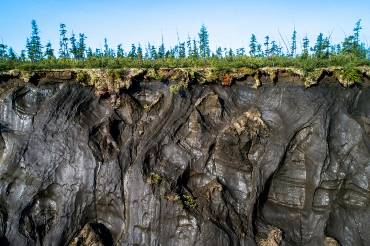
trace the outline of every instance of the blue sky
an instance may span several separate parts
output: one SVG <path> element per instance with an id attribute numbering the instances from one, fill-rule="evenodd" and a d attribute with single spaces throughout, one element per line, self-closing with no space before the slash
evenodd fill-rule
<path id="1" fill-rule="evenodd" d="M 294 26 L 298 32 L 299 44 L 302 37 L 307 34 L 313 42 L 318 33 L 331 34 L 332 41 L 337 42 L 342 40 L 346 34 L 350 34 L 355 22 L 361 17 L 363 28 L 361 36 L 362 40 L 370 44 L 370 0 L 313 0 L 309 1 L 291 0 L 282 1 L 274 0 L 163 0 L 19 0 L 2 0 L 1 6 L 0 29 L 0 41 L 12 46 L 17 52 L 24 48 L 26 39 L 30 34 L 30 23 L 32 19 L 36 20 L 41 31 L 41 37 L 43 42 L 51 41 L 56 50 L 58 46 L 58 29 L 60 23 L 65 23 L 69 31 L 84 32 L 88 38 L 88 44 L 95 48 L 103 47 L 103 38 L 107 37 L 110 45 L 115 48 L 118 43 L 123 43 L 126 49 L 133 43 L 140 43 L 144 46 L 149 40 L 154 44 L 159 44 L 163 33 L 165 43 L 169 46 L 177 42 L 177 32 L 181 40 L 197 35 L 200 26 L 203 22 L 207 27 L 210 34 L 210 44 L 212 49 L 219 45 L 225 47 L 237 48 L 248 46 L 250 35 L 255 32 L 259 41 L 263 42 L 263 37 L 268 34 L 282 44 L 279 31 L 285 39 L 289 39 Z"/>

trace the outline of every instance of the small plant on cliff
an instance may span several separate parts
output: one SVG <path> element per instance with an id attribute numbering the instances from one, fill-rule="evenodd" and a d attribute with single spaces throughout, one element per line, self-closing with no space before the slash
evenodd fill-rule
<path id="1" fill-rule="evenodd" d="M 189 208 L 193 209 L 197 207 L 197 204 L 194 198 L 190 195 L 184 195 L 183 198 L 184 200 L 183 201 L 185 206 Z"/>
<path id="2" fill-rule="evenodd" d="M 161 183 L 162 179 L 162 177 L 157 173 L 154 172 L 150 173 L 148 178 L 147 181 L 150 185 L 157 185 Z"/>

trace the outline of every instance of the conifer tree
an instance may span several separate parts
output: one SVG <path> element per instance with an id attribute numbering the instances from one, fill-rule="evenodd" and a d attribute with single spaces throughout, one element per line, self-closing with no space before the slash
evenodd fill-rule
<path id="1" fill-rule="evenodd" d="M 271 43 L 270 54 L 270 55 L 274 56 L 278 56 L 282 54 L 281 53 L 282 48 L 276 43 L 277 42 L 273 40 Z"/>
<path id="2" fill-rule="evenodd" d="M 132 44 L 131 47 L 131 49 L 128 55 L 128 57 L 133 58 L 137 58 L 137 55 L 136 48 L 135 44 Z"/>
<path id="3" fill-rule="evenodd" d="M 147 59 L 151 59 L 150 53 L 151 51 L 151 46 L 149 42 L 148 41 L 147 47 L 145 49 L 144 59 L 149 60 Z"/>
<path id="4" fill-rule="evenodd" d="M 81 33 L 79 35 L 79 41 L 77 47 L 77 59 L 83 60 L 85 57 L 86 48 L 86 44 L 85 42 L 86 38 L 85 34 Z"/>
<path id="5" fill-rule="evenodd" d="M 7 56 L 7 45 L 3 44 L 5 43 L 0 43 L 0 59 L 5 59 Z"/>
<path id="6" fill-rule="evenodd" d="M 324 36 L 322 33 L 320 33 L 317 38 L 314 46 L 313 49 L 315 56 L 319 58 L 326 58 L 328 57 L 330 52 L 329 53 L 330 43 L 329 38 L 325 37 Z"/>
<path id="7" fill-rule="evenodd" d="M 12 61 L 13 61 L 17 60 L 17 56 L 15 52 L 11 46 L 8 50 L 8 59 Z"/>
<path id="8" fill-rule="evenodd" d="M 73 58 L 78 59 L 78 46 L 75 34 L 72 31 L 72 34 L 70 38 L 71 48 L 70 47 L 70 52 L 73 56 Z"/>
<path id="9" fill-rule="evenodd" d="M 245 49 L 243 48 L 238 48 L 236 51 L 236 55 L 239 56 L 244 56 L 245 54 Z"/>
<path id="10" fill-rule="evenodd" d="M 41 41 L 41 39 L 39 35 L 39 30 L 37 24 L 35 20 L 32 20 L 31 24 L 32 28 L 31 38 L 27 39 L 27 44 L 26 46 L 28 54 L 29 59 L 33 62 L 36 62 L 42 60 L 43 56 Z"/>
<path id="11" fill-rule="evenodd" d="M 365 58 L 366 56 L 366 52 L 367 52 L 364 44 L 360 44 L 359 35 L 360 37 L 360 31 L 362 28 L 361 23 L 361 19 L 357 21 L 353 30 L 353 34 L 345 38 L 344 42 L 342 44 L 342 53 L 347 54 L 353 55 L 353 56 Z"/>
<path id="12" fill-rule="evenodd" d="M 192 48 L 192 43 L 189 35 L 188 38 L 188 39 L 186 43 L 187 47 L 188 54 L 187 52 L 189 58 L 190 57 L 191 57 L 193 53 Z"/>
<path id="13" fill-rule="evenodd" d="M 179 58 L 184 58 L 186 57 L 186 53 L 185 42 L 183 42 L 179 44 Z"/>
<path id="14" fill-rule="evenodd" d="M 152 45 L 150 49 L 150 55 L 151 59 L 155 60 L 159 58 L 158 57 L 157 51 L 154 45 Z"/>
<path id="15" fill-rule="evenodd" d="M 194 38 L 193 40 L 193 44 L 192 55 L 193 58 L 198 58 L 199 56 L 199 51 L 197 46 L 197 42 Z"/>
<path id="16" fill-rule="evenodd" d="M 207 29 L 204 24 L 203 24 L 200 29 L 200 32 L 198 33 L 199 39 L 199 53 L 200 57 L 205 58 L 210 56 L 209 39 L 209 35 Z"/>
<path id="17" fill-rule="evenodd" d="M 220 47 L 219 46 L 216 50 L 216 57 L 221 58 L 222 58 L 223 54 L 222 48 Z"/>
<path id="18" fill-rule="evenodd" d="M 296 35 L 297 33 L 295 29 L 294 29 L 291 40 L 290 56 L 294 57 L 296 55 L 297 45 Z"/>
<path id="19" fill-rule="evenodd" d="M 227 53 L 227 57 L 231 57 L 230 58 L 234 57 L 234 53 L 232 49 L 230 48 Z"/>
<path id="20" fill-rule="evenodd" d="M 257 47 L 258 45 L 256 37 L 254 34 L 252 34 L 250 40 L 249 48 L 250 48 L 249 52 L 250 56 L 257 56 Z"/>
<path id="21" fill-rule="evenodd" d="M 307 56 L 308 58 L 309 52 L 309 40 L 307 36 L 305 36 L 302 41 L 303 42 L 302 53 L 302 57 L 306 58 Z"/>
<path id="22" fill-rule="evenodd" d="M 53 48 L 52 50 L 52 46 L 50 42 L 50 41 L 46 44 L 45 57 L 45 58 L 49 60 L 51 59 L 55 59 L 54 50 Z"/>
<path id="23" fill-rule="evenodd" d="M 117 47 L 117 57 L 124 57 L 124 51 L 122 47 L 122 44 L 119 44 Z"/>
<path id="24" fill-rule="evenodd" d="M 165 49 L 163 38 L 163 35 L 162 37 L 162 41 L 160 46 L 158 50 L 158 58 L 160 58 L 160 59 L 165 57 L 166 50 Z"/>
<path id="25" fill-rule="evenodd" d="M 143 58 L 143 51 L 140 44 L 139 43 L 137 50 L 137 58 L 140 60 L 144 59 Z"/>
<path id="26" fill-rule="evenodd" d="M 108 57 L 110 52 L 109 51 L 109 47 L 107 39 L 108 38 L 104 38 L 104 56 Z"/>
<path id="27" fill-rule="evenodd" d="M 359 45 L 360 41 L 360 31 L 362 28 L 361 23 L 361 19 L 359 19 L 355 24 L 355 26 L 353 30 L 354 34 L 353 33 L 355 43 L 358 45 Z"/>
<path id="28" fill-rule="evenodd" d="M 67 35 L 66 25 L 62 23 L 61 22 L 60 27 L 59 34 L 60 32 L 60 37 L 59 46 L 60 44 L 59 50 L 59 54 L 60 58 L 69 58 L 68 37 L 67 39 L 66 33 Z"/>
<path id="29" fill-rule="evenodd" d="M 103 52 L 102 54 L 101 49 L 97 48 L 96 47 L 94 56 L 97 57 L 102 57 L 103 56 Z"/>
<path id="30" fill-rule="evenodd" d="M 86 52 L 86 57 L 89 58 L 93 57 L 94 56 L 93 51 L 91 47 L 89 47 Z"/>
<path id="31" fill-rule="evenodd" d="M 264 44 L 265 50 L 264 52 L 265 56 L 269 56 L 270 54 L 270 48 L 269 44 L 270 46 L 269 40 L 270 42 L 270 38 L 267 34 L 267 36 L 265 36 L 265 42 Z"/>
<path id="32" fill-rule="evenodd" d="M 26 61 L 26 51 L 25 50 L 21 50 L 20 57 L 19 56 L 20 61 Z"/>
<path id="33" fill-rule="evenodd" d="M 261 57 L 262 56 L 263 56 L 262 48 L 261 44 L 257 44 L 257 52 L 256 50 L 257 56 Z"/>

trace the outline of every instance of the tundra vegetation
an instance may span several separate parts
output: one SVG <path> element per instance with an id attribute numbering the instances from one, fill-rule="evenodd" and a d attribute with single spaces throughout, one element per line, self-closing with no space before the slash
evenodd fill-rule
<path id="1" fill-rule="evenodd" d="M 189 38 L 185 41 L 180 41 L 173 47 L 166 47 L 162 37 L 162 43 L 157 47 L 148 42 L 145 46 L 140 44 L 132 44 L 130 50 L 124 50 L 123 45 L 119 44 L 115 49 L 109 46 L 108 39 L 104 38 L 104 49 L 94 49 L 86 44 L 87 36 L 83 33 L 76 34 L 72 32 L 69 38 L 66 24 L 60 24 L 59 30 L 60 38 L 58 51 L 54 50 L 50 41 L 44 45 L 41 40 L 39 27 L 34 19 L 31 23 L 32 30 L 30 36 L 26 41 L 26 48 L 17 54 L 12 47 L 0 42 L 0 70 L 9 70 L 14 69 L 27 70 L 77 68 L 107 68 L 111 69 L 124 68 L 184 68 L 195 67 L 234 68 L 247 67 L 251 68 L 272 67 L 294 67 L 299 68 L 306 72 L 312 71 L 318 68 L 334 66 L 346 67 L 348 71 L 357 66 L 365 66 L 370 64 L 370 47 L 360 40 L 361 20 L 357 21 L 350 36 L 346 36 L 341 43 L 335 44 L 331 42 L 331 37 L 320 33 L 317 37 L 315 42 L 311 45 L 306 35 L 300 43 L 297 39 L 297 31 L 294 29 L 289 41 L 281 37 L 281 41 L 273 40 L 267 35 L 262 43 L 258 42 L 256 35 L 252 34 L 249 42 L 248 53 L 244 47 L 236 49 L 217 47 L 214 52 L 210 49 L 209 40 L 209 34 L 206 26 L 202 25 L 196 38 Z M 352 78 L 357 75 L 350 71 L 347 75 Z M 298 43 L 302 44 L 300 48 L 298 53 Z"/>

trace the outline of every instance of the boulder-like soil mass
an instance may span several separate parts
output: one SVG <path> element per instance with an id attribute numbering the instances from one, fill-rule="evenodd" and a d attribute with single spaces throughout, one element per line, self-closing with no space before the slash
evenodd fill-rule
<path id="1" fill-rule="evenodd" d="M 330 245 L 370 245 L 370 101 L 369 73 L 364 70 L 361 75 L 362 83 L 345 83 L 335 70 L 322 70 L 315 79 L 305 79 L 298 73 L 277 69 L 229 71 L 215 74 L 209 71 L 159 70 L 131 70 L 106 72 L 61 70 L 26 73 L 18 71 L 0 73 L 0 245 L 211 245 Z"/>

